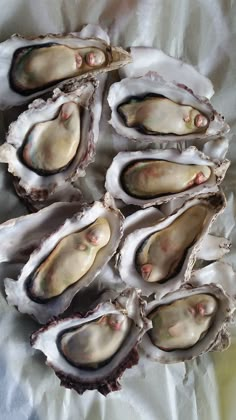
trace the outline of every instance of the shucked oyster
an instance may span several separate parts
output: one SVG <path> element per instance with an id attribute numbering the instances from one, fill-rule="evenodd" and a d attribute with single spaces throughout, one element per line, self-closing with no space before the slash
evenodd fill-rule
<path id="1" fill-rule="evenodd" d="M 8 170 L 15 176 L 17 193 L 25 198 L 44 201 L 51 194 L 68 181 L 75 181 L 79 176 L 83 176 L 85 167 L 93 160 L 95 152 L 95 144 L 98 135 L 97 125 L 101 115 L 96 113 L 94 100 L 97 84 L 93 78 L 83 83 L 76 82 L 65 85 L 62 91 L 57 88 L 54 92 L 53 97 L 47 100 L 36 100 L 30 105 L 28 110 L 22 113 L 10 126 L 6 142 L 0 148 L 0 161 L 8 164 Z"/>
<path id="2" fill-rule="evenodd" d="M 139 78 L 127 78 L 111 86 L 108 97 L 108 101 L 112 111 L 111 123 L 116 131 L 123 136 L 133 139 L 154 142 L 152 141 L 186 140 L 201 139 L 205 140 L 220 134 L 229 131 L 229 126 L 225 123 L 223 119 L 213 108 L 207 98 L 202 98 L 195 95 L 190 89 L 183 85 L 179 85 L 172 82 L 167 82 L 155 73 L 151 73 Z"/>
<path id="3" fill-rule="evenodd" d="M 217 191 L 217 186 L 223 179 L 229 164 L 228 160 L 220 161 L 210 159 L 194 147 L 191 147 L 181 152 L 176 149 L 154 150 L 131 152 L 121 152 L 116 156 L 107 172 L 105 185 L 107 190 L 116 198 L 122 199 L 127 204 L 132 204 L 144 207 L 169 201 L 176 198 L 189 196 L 193 197 L 201 192 L 207 193 Z"/>
<path id="4" fill-rule="evenodd" d="M 200 244 L 216 217 L 223 209 L 225 205 L 225 200 L 223 194 L 219 193 L 218 194 L 206 196 L 200 196 L 188 201 L 178 210 L 163 220 L 158 213 L 156 222 L 153 220 L 155 216 L 151 208 L 135 213 L 126 219 L 124 238 L 120 251 L 118 262 L 118 268 L 122 279 L 131 286 L 140 288 L 145 295 L 149 295 L 154 292 L 159 296 L 175 290 L 183 283 L 189 280 L 191 270 L 195 262 Z"/>
<path id="5" fill-rule="evenodd" d="M 55 320 L 32 335 L 31 342 L 34 348 L 42 351 L 47 356 L 47 364 L 53 368 L 56 374 L 61 380 L 61 385 L 74 389 L 80 394 L 89 389 L 96 389 L 101 393 L 105 395 L 112 391 L 120 389 L 119 379 L 127 367 L 129 368 L 138 363 L 138 354 L 136 348 L 138 342 L 151 324 L 143 315 L 143 301 L 134 289 L 126 289 L 113 303 L 107 302 L 101 304 L 82 318 L 78 315 L 74 315 L 70 318 Z"/>
<path id="6" fill-rule="evenodd" d="M 57 35 L 47 35 L 42 37 L 31 39 L 27 39 L 15 34 L 8 40 L 4 42 L 0 45 L 1 80 L 0 98 L 0 108 L 3 109 L 9 106 L 18 105 L 31 99 L 41 93 L 47 91 L 69 79 L 73 78 L 82 79 L 89 76 L 116 69 L 130 61 L 130 56 L 126 51 L 119 47 L 112 47 L 104 40 L 108 37 L 101 28 L 95 31 L 101 38 L 85 38 L 79 34 Z"/>
<path id="7" fill-rule="evenodd" d="M 223 350 L 227 348 L 229 344 L 229 334 L 226 329 L 226 325 L 231 319 L 236 306 L 233 301 L 224 291 L 219 285 L 211 284 L 195 288 L 185 287 L 160 299 L 155 300 L 149 303 L 146 308 L 146 314 L 148 318 L 152 320 L 153 327 L 148 332 L 141 343 L 141 347 L 147 356 L 153 360 L 163 363 L 172 363 L 192 359 L 209 350 Z"/>
<path id="8" fill-rule="evenodd" d="M 104 204 L 96 201 L 93 206 L 86 208 L 81 212 L 74 215 L 71 219 L 67 219 L 63 225 L 46 239 L 41 242 L 39 247 L 31 254 L 17 281 L 10 279 L 5 279 L 5 286 L 8 302 L 18 307 L 21 312 L 28 313 L 42 323 L 64 311 L 69 305 L 72 299 L 77 292 L 91 283 L 103 267 L 110 259 L 116 250 L 122 234 L 122 227 L 123 217 L 117 209 L 112 207 L 113 203 L 107 195 Z"/>

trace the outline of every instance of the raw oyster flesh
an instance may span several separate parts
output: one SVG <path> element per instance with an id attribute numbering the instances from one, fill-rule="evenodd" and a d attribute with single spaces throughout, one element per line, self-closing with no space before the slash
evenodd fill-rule
<path id="1" fill-rule="evenodd" d="M 128 98 L 126 101 L 118 106 L 117 110 L 127 127 L 131 127 L 145 134 L 167 134 L 184 135 L 193 133 L 206 131 L 209 124 L 209 120 L 207 116 L 193 107 L 177 103 L 161 95 L 147 94 L 144 96 Z"/>
<path id="2" fill-rule="evenodd" d="M 235 310 L 235 301 L 233 297 L 226 293 L 222 287 L 218 284 L 211 283 L 193 287 L 191 281 L 185 286 L 174 292 L 168 293 L 163 297 L 154 299 L 147 304 L 145 311 L 148 319 L 152 320 L 153 328 L 146 333 L 140 345 L 147 357 L 157 362 L 164 363 L 175 363 L 193 359 L 200 355 L 209 351 L 222 351 L 228 348 L 230 341 L 230 334 L 228 330 L 229 325 L 232 321 Z"/>
<path id="3" fill-rule="evenodd" d="M 122 345 L 124 341 L 128 336 L 132 321 L 126 316 L 122 314 L 107 314 L 98 319 L 82 325 L 82 326 L 64 331 L 58 336 L 57 344 L 60 352 L 67 360 L 70 363 L 81 368 L 90 368 L 95 369 L 106 363 L 119 349 Z"/>
<path id="4" fill-rule="evenodd" d="M 94 47 L 74 48 L 54 42 L 35 45 L 25 46 L 16 50 L 13 57 L 11 68 L 9 74 L 10 83 L 13 90 L 23 95 L 29 95 L 38 91 L 49 87 L 68 78 L 72 78 L 102 67 L 105 67 L 109 61 L 109 55 L 101 49 Z"/>
<path id="5" fill-rule="evenodd" d="M 188 348 L 194 345 L 203 338 L 207 331 L 211 326 L 214 321 L 214 317 L 218 304 L 216 298 L 208 294 L 197 294 L 174 301 L 167 305 L 159 305 L 154 311 L 149 314 L 149 319 L 151 319 L 153 323 L 153 327 L 148 333 L 153 344 L 161 349 L 168 351 L 179 349 Z"/>
<path id="6" fill-rule="evenodd" d="M 177 218 L 172 224 L 160 231 L 158 231 L 146 238 L 136 253 L 136 268 L 144 280 L 150 282 L 163 282 L 175 276 L 182 266 L 185 257 L 188 250 L 198 239 L 203 229 L 208 213 L 208 207 L 202 204 L 198 204 L 188 209 Z"/>
<path id="7" fill-rule="evenodd" d="M 80 141 L 80 107 L 74 102 L 67 102 L 61 106 L 57 117 L 52 120 L 36 123 L 27 134 L 26 138 L 22 147 L 21 153 L 21 158 L 28 167 L 40 175 L 50 175 L 66 169 L 73 159 L 77 151 Z"/>
<path id="8" fill-rule="evenodd" d="M 205 165 L 188 165 L 165 161 L 144 159 L 144 160 L 135 161 L 128 165 L 123 170 L 121 174 L 121 182 L 126 193 L 134 197 L 142 198 L 144 199 L 157 197 L 161 195 L 170 194 L 181 192 L 192 187 L 194 185 L 199 185 L 207 181 L 211 175 L 211 168 Z"/>
<path id="9" fill-rule="evenodd" d="M 61 294 L 70 286 L 81 279 L 89 270 L 93 264 L 97 254 L 101 248 L 107 245 L 109 241 L 111 233 L 111 229 L 108 222 L 105 218 L 98 218 L 95 222 L 82 231 L 76 232 L 69 235 L 60 240 L 60 241 L 54 249 L 29 278 L 27 282 L 27 290 L 30 297 L 37 302 L 41 302 L 55 297 Z"/>
<path id="10" fill-rule="evenodd" d="M 72 388 L 80 394 L 87 390 L 96 389 L 104 395 L 121 388 L 119 379 L 125 370 L 138 363 L 139 357 L 137 350 L 137 345 L 146 331 L 152 327 L 151 321 L 144 314 L 144 302 L 138 292 L 134 289 L 126 289 L 111 302 L 103 298 L 97 306 L 83 317 L 77 314 L 70 317 L 57 319 L 42 327 L 31 336 L 31 343 L 34 348 L 43 352 L 47 358 L 47 364 L 54 369 L 55 373 L 61 380 L 61 384 L 68 388 Z"/>

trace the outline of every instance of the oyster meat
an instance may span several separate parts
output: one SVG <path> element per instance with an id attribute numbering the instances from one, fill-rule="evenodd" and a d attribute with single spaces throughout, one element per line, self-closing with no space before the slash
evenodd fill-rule
<path id="1" fill-rule="evenodd" d="M 145 207 L 155 204 L 159 205 L 170 200 L 182 197 L 192 197 L 201 192 L 216 192 L 220 183 L 223 179 L 230 162 L 226 159 L 222 161 L 211 159 L 192 146 L 181 152 L 176 149 L 153 150 L 155 149 L 130 152 L 121 152 L 116 156 L 107 172 L 105 187 L 114 197 L 120 199 L 127 204 L 132 204 Z"/>
<path id="2" fill-rule="evenodd" d="M 10 125 L 6 141 L 0 148 L 0 162 L 8 163 L 8 169 L 14 176 L 16 192 L 27 201 L 44 201 L 66 183 L 74 181 L 79 177 L 84 175 L 86 166 L 94 159 L 95 151 L 95 144 L 98 136 L 97 127 L 100 117 L 96 112 L 95 95 L 98 84 L 94 79 L 89 79 L 82 83 L 77 81 L 64 85 L 63 90 L 56 89 L 52 97 L 45 101 L 41 99 L 35 100 L 26 111 L 19 115 L 18 119 Z"/>
<path id="3" fill-rule="evenodd" d="M 198 294 L 176 300 L 169 304 L 158 306 L 154 311 L 149 314 L 149 318 L 152 320 L 153 326 L 149 334 L 152 342 L 156 347 L 169 351 L 174 350 L 179 348 L 182 349 L 190 347 L 196 344 L 207 332 L 214 320 L 214 316 L 218 306 L 217 301 L 214 297 L 208 294 Z"/>
<path id="4" fill-rule="evenodd" d="M 89 389 L 96 389 L 104 395 L 120 389 L 119 379 L 125 370 L 138 363 L 137 344 L 143 335 L 151 326 L 151 322 L 143 316 L 144 308 L 144 303 L 137 292 L 133 289 L 127 289 L 114 301 L 101 303 L 84 317 L 75 314 L 71 317 L 55 320 L 34 333 L 31 338 L 31 343 L 34 348 L 42 351 L 47 356 L 47 364 L 54 369 L 62 384 L 68 388 L 73 388 L 80 394 Z"/>
<path id="5" fill-rule="evenodd" d="M 231 321 L 235 310 L 235 301 L 228 295 L 227 295 L 221 286 L 212 283 L 193 288 L 190 284 L 184 287 L 159 299 L 155 299 L 147 304 L 146 311 L 147 317 L 152 320 L 153 327 L 145 335 L 140 346 L 148 357 L 155 361 L 163 363 L 173 363 L 192 359 L 207 351 L 216 350 L 225 350 L 229 345 L 229 333 L 226 328 Z"/>
<path id="6" fill-rule="evenodd" d="M 0 64 L 2 70 L 0 80 L 0 108 L 4 109 L 8 107 L 22 104 L 41 94 L 50 90 L 57 86 L 63 86 L 65 82 L 74 78 L 80 80 L 92 75 L 95 75 L 116 69 L 131 61 L 130 54 L 120 47 L 111 47 L 109 44 L 109 39 L 107 35 L 99 26 L 93 25 L 87 25 L 80 33 L 76 33 L 64 35 L 57 35 L 49 34 L 44 36 L 28 39 L 15 34 L 11 38 L 0 44 Z"/>
<path id="7" fill-rule="evenodd" d="M 206 116 L 190 106 L 179 104 L 163 96 L 153 96 L 149 95 L 142 97 L 132 97 L 128 99 L 123 103 L 118 106 L 117 110 L 127 127 L 132 127 L 144 134 L 170 134 L 183 135 L 206 131 L 209 124 L 209 120 Z"/>
<path id="8" fill-rule="evenodd" d="M 94 263 L 96 256 L 100 249 L 107 245 L 110 239 L 111 233 L 111 228 L 106 218 L 98 218 L 96 221 L 81 231 L 76 232 L 69 235 L 60 240 L 60 241 L 54 249 L 37 269 L 32 278 L 29 279 L 28 286 L 28 293 L 33 300 L 40 301 L 44 301 L 57 296 L 64 292 L 66 288 L 78 281 L 87 273 Z"/>
<path id="9" fill-rule="evenodd" d="M 156 215 L 156 222 L 154 221 L 155 215 L 155 208 L 149 208 L 133 214 L 126 219 L 124 235 L 117 260 L 117 264 L 122 280 L 126 282 L 129 286 L 140 288 L 144 295 L 148 296 L 153 293 L 155 293 L 160 296 L 175 290 L 188 281 L 199 250 L 202 242 L 210 227 L 218 214 L 222 212 L 225 206 L 225 199 L 221 192 L 207 196 L 200 196 L 186 202 L 182 207 L 166 218 L 160 218 L 159 211 Z"/>
<path id="10" fill-rule="evenodd" d="M 148 73 L 147 75 L 137 78 L 126 78 L 119 82 L 112 85 L 109 91 L 108 100 L 112 113 L 110 122 L 117 133 L 127 138 L 137 140 L 143 140 L 147 142 L 174 141 L 182 140 L 183 141 L 200 139 L 206 141 L 211 138 L 228 133 L 229 127 L 224 121 L 223 117 L 215 111 L 207 98 L 197 96 L 189 88 L 182 84 L 177 84 L 173 82 L 167 82 L 156 73 Z"/>
<path id="11" fill-rule="evenodd" d="M 33 251 L 23 268 L 17 281 L 10 279 L 5 279 L 5 287 L 8 303 L 16 306 L 20 312 L 27 313 L 34 317 L 41 323 L 47 322 L 51 317 L 59 314 L 67 308 L 76 294 L 83 288 L 87 287 L 96 277 L 107 262 L 111 259 L 117 248 L 122 234 L 123 216 L 113 205 L 112 199 L 107 194 L 103 202 L 96 202 L 90 207 L 85 207 L 82 211 L 75 214 L 70 219 L 66 219 L 66 213 L 64 224 L 40 243 L 38 248 Z"/>

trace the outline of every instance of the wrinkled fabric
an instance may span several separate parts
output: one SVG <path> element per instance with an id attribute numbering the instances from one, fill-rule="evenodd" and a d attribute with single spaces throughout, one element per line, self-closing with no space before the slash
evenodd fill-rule
<path id="1" fill-rule="evenodd" d="M 75 419 L 84 420 L 183 420 L 235 420 L 235 403 L 236 376 L 233 372 L 236 350 L 235 344 L 227 351 L 219 355 L 207 354 L 191 362 L 168 365 L 155 364 L 142 357 L 139 365 L 126 372 L 121 380 L 122 390 L 104 397 L 95 391 L 87 392 L 82 396 L 59 386 L 59 380 L 51 369 L 46 366 L 44 355 L 32 350 L 29 343 L 29 335 L 39 327 L 33 320 L 8 306 L 5 300 L 2 279 L 7 276 L 14 278 L 14 271 L 20 268 L 3 263 L 0 267 L 0 378 L 0 396 L 1 420 L 40 420 L 44 419 L 67 420 Z M 236 125 L 236 97 L 235 93 L 236 57 L 235 43 L 236 39 L 236 2 L 231 0 L 42 0 L 1 0 L 0 29 L 0 41 L 5 40 L 15 32 L 26 36 L 77 31 L 86 23 L 99 23 L 109 34 L 111 43 L 125 47 L 134 46 L 153 46 L 196 67 L 201 72 L 213 81 L 215 92 L 212 102 L 215 108 L 224 115 L 234 132 Z M 103 113 L 100 136 L 95 161 L 88 169 L 86 178 L 79 183 L 90 199 L 100 198 L 104 191 L 104 175 L 116 151 L 112 139 L 113 130 L 108 123 L 109 112 L 105 93 L 103 101 Z M 6 164 L 0 166 L 0 183 L 1 193 L 0 222 L 27 212 L 15 194 L 11 178 L 6 171 Z M 228 156 L 233 161 L 223 184 L 226 194 L 230 199 L 228 216 L 231 221 L 234 206 L 231 193 L 235 191 L 236 169 L 236 151 L 235 138 L 231 139 Z M 231 232 L 223 218 L 215 230 L 220 234 L 222 230 L 233 240 L 232 252 L 226 256 L 225 260 L 232 263 L 236 271 L 236 231 Z M 5 139 L 5 132 L 16 113 L 10 110 L 0 114 L 0 128 L 1 144 Z M 109 75 L 110 83 L 116 79 L 117 75 Z"/>

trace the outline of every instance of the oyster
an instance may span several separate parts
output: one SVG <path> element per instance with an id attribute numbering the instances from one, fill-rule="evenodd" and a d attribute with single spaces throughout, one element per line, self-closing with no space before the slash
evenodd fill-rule
<path id="1" fill-rule="evenodd" d="M 78 315 L 62 319 L 55 320 L 34 333 L 31 337 L 31 343 L 34 348 L 42 351 L 47 356 L 47 364 L 54 369 L 55 373 L 61 380 L 61 384 L 68 388 L 73 388 L 80 394 L 89 389 L 96 389 L 104 395 L 120 389 L 119 379 L 126 368 L 130 368 L 138 362 L 137 344 L 145 332 L 151 327 L 151 323 L 143 315 L 143 307 L 144 303 L 137 292 L 133 289 L 127 289 L 114 301 L 101 303 L 92 311 L 82 318 Z"/>
<path id="2" fill-rule="evenodd" d="M 145 140 L 145 142 L 151 142 L 185 140 L 193 140 L 200 139 L 205 141 L 209 139 L 223 134 L 229 132 L 229 126 L 225 123 L 223 118 L 214 110 L 207 98 L 198 97 L 190 89 L 183 85 L 176 84 L 173 82 L 167 82 L 155 73 L 151 73 L 139 78 L 127 78 L 111 86 L 108 97 L 108 101 L 112 112 L 111 120 L 110 122 L 115 130 L 124 137 L 137 140 Z"/>
<path id="3" fill-rule="evenodd" d="M 56 89 L 52 97 L 46 101 L 37 99 L 30 105 L 28 110 L 22 113 L 15 122 L 10 125 L 6 141 L 0 148 L 0 161 L 8 164 L 8 170 L 14 175 L 17 193 L 23 198 L 38 201 L 43 201 L 68 181 L 75 181 L 79 176 L 83 176 L 85 167 L 93 160 L 95 152 L 95 143 L 97 139 L 97 125 L 101 115 L 96 115 L 94 97 L 98 84 L 93 78 L 83 83 L 79 82 L 70 83 L 64 86 L 63 90 Z"/>
<path id="4" fill-rule="evenodd" d="M 159 205 L 170 200 L 182 197 L 193 197 L 201 192 L 205 193 L 217 191 L 217 186 L 223 179 L 230 162 L 227 160 L 220 161 L 210 159 L 194 147 L 191 147 L 181 152 L 176 149 L 154 150 L 131 152 L 121 152 L 116 156 L 107 172 L 105 187 L 114 197 L 120 199 L 127 204 L 132 204 L 145 207 L 155 204 Z"/>
<path id="5" fill-rule="evenodd" d="M 92 282 L 106 263 L 110 260 L 117 248 L 122 234 L 123 215 L 113 206 L 113 201 L 106 195 L 104 203 L 96 202 L 91 206 L 74 215 L 71 219 L 67 219 L 63 225 L 41 242 L 39 246 L 30 256 L 17 281 L 10 279 L 5 279 L 5 287 L 8 303 L 17 306 L 20 312 L 28 313 L 42 323 L 64 311 L 69 305 L 72 299 L 78 291 L 87 286 Z"/>
<path id="6" fill-rule="evenodd" d="M 138 215 L 135 213 L 126 219 L 124 238 L 121 245 L 117 263 L 121 278 L 130 286 L 140 288 L 144 294 L 148 296 L 153 293 L 155 293 L 160 296 L 177 289 L 183 283 L 189 280 L 192 268 L 196 260 L 198 251 L 202 240 L 209 230 L 211 225 L 219 213 L 222 212 L 225 206 L 225 199 L 221 192 L 216 194 L 207 196 L 200 196 L 186 202 L 182 207 L 166 218 L 160 218 L 160 213 L 156 213 L 156 222 L 154 222 L 155 214 L 155 209 L 151 208 L 139 211 Z"/>
<path id="7" fill-rule="evenodd" d="M 28 101 L 39 94 L 47 91 L 58 85 L 62 86 L 65 80 L 74 78 L 83 79 L 88 76 L 95 75 L 116 69 L 130 61 L 130 55 L 126 51 L 119 47 L 111 47 L 103 38 L 107 40 L 107 36 L 101 28 L 96 33 L 103 39 L 95 38 L 83 38 L 83 30 L 81 36 L 77 33 L 65 35 L 48 35 L 32 39 L 28 39 L 15 34 L 8 40 L 4 42 L 0 45 L 0 60 L 2 72 L 1 80 L 0 101 L 0 108 L 3 109 L 10 106 L 17 105 Z M 89 33 L 95 33 L 90 29 Z"/>
<path id="8" fill-rule="evenodd" d="M 229 345 L 229 334 L 226 328 L 228 323 L 232 321 L 232 317 L 235 310 L 235 302 L 226 294 L 221 286 L 213 284 L 193 288 L 189 285 L 181 288 L 177 291 L 155 300 L 147 304 L 146 310 L 146 314 L 149 319 L 152 319 L 153 327 L 144 337 L 141 346 L 147 356 L 153 360 L 163 363 L 173 363 L 192 359 L 207 351 L 216 350 L 225 350 Z"/>

